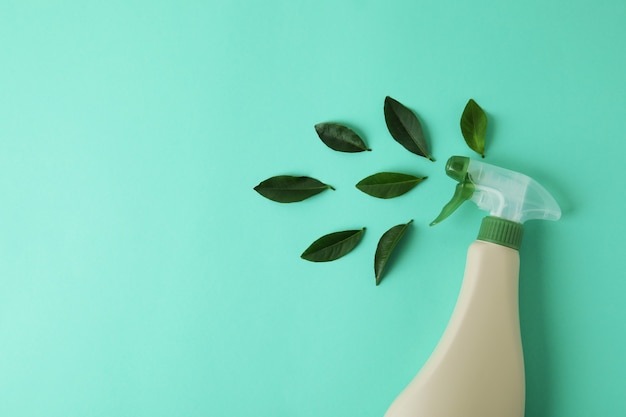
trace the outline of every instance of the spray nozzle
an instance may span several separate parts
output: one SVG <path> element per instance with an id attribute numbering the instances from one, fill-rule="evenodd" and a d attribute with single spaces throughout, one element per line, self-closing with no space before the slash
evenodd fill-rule
<path id="1" fill-rule="evenodd" d="M 519 173 L 460 156 L 452 156 L 446 164 L 446 174 L 458 182 L 453 198 L 446 204 L 437 218 L 432 222 L 431 226 L 441 222 L 455 211 L 465 200 L 471 200 L 477 204 L 479 208 L 490 212 L 492 216 L 518 223 L 533 219 L 552 220 L 558 220 L 561 215 L 561 211 L 556 201 L 541 185 L 529 177 Z"/>

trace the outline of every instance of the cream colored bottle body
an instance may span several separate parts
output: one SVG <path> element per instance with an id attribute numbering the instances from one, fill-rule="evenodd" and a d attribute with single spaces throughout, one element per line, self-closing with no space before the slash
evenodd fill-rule
<path id="1" fill-rule="evenodd" d="M 504 246 L 478 240 L 470 245 L 462 287 L 453 314 L 443 335 L 436 348 L 422 369 L 390 406 L 384 417 L 524 417 L 525 385 L 523 357 L 519 321 L 518 298 L 519 264 L 519 251 Z"/>

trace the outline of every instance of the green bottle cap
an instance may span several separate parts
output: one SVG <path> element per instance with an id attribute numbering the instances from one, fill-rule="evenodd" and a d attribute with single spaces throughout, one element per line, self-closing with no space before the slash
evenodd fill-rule
<path id="1" fill-rule="evenodd" d="M 516 250 L 519 250 L 521 243 L 523 232 L 523 228 L 522 224 L 501 218 L 490 216 L 483 218 L 477 239 L 509 247 Z"/>

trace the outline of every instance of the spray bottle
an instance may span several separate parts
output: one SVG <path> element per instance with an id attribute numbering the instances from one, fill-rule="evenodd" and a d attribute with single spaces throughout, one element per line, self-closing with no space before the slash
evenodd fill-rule
<path id="1" fill-rule="evenodd" d="M 437 224 L 449 216 L 466 200 L 470 200 L 491 214 L 484 218 L 476 241 L 471 244 L 468 251 L 464 278 L 458 299 L 450 320 L 436 348 L 421 370 L 390 406 L 384 417 L 523 417 L 525 405 L 525 380 L 518 305 L 519 254 L 524 222 L 531 219 L 558 220 L 562 212 L 552 196 L 539 184 L 525 175 L 464 157 L 454 156 L 447 161 L 446 174 L 458 182 L 454 196 L 431 225 Z"/>

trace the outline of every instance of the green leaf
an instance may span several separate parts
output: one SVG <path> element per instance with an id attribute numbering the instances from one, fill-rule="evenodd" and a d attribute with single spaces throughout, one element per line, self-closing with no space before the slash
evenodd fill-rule
<path id="1" fill-rule="evenodd" d="M 314 262 L 325 262 L 335 260 L 345 255 L 354 249 L 360 241 L 366 229 L 365 227 L 359 230 L 351 230 L 332 233 L 322 236 L 314 242 L 302 253 L 301 258 Z"/>
<path id="2" fill-rule="evenodd" d="M 374 268 L 375 271 L 376 285 L 379 285 L 382 280 L 384 270 L 391 256 L 399 241 L 401 240 L 409 226 L 414 222 L 411 220 L 407 223 L 394 226 L 382 235 L 381 239 L 379 240 L 375 255 Z"/>
<path id="3" fill-rule="evenodd" d="M 419 120 L 413 112 L 395 99 L 387 96 L 384 103 L 384 113 L 387 126 L 392 137 L 399 143 L 412 153 L 425 157 L 433 162 L 434 160 L 430 155 Z"/>
<path id="4" fill-rule="evenodd" d="M 485 144 L 485 138 L 487 126 L 487 116 L 479 105 L 472 99 L 470 99 L 465 108 L 461 117 L 460 124 L 462 134 L 468 146 L 473 150 L 478 153 L 484 158 Z"/>
<path id="5" fill-rule="evenodd" d="M 372 151 L 365 144 L 359 135 L 349 128 L 343 125 L 336 123 L 329 122 L 327 123 L 320 123 L 315 125 L 315 130 L 322 141 L 330 148 L 337 151 L 355 153 L 353 152 Z"/>
<path id="6" fill-rule="evenodd" d="M 412 175 L 389 172 L 381 172 L 365 178 L 355 185 L 357 188 L 365 193 L 375 197 L 386 199 L 393 198 L 404 194 L 413 188 L 428 177 L 416 177 Z"/>
<path id="7" fill-rule="evenodd" d="M 301 201 L 328 189 L 335 189 L 331 186 L 323 183 L 316 179 L 304 176 L 296 176 L 282 175 L 272 177 L 262 182 L 253 189 L 261 195 L 271 200 L 282 203 L 288 203 Z"/>

